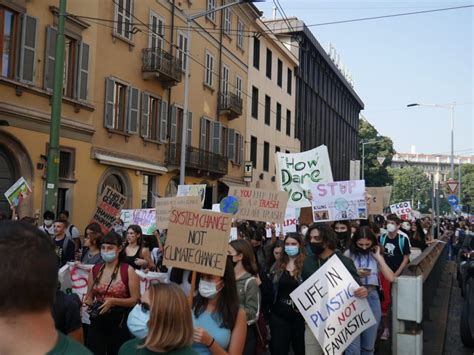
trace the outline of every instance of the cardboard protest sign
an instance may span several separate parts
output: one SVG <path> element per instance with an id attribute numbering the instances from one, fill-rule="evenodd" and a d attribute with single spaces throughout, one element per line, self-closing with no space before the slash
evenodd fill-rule
<path id="1" fill-rule="evenodd" d="M 113 189 L 109 186 L 106 186 L 102 194 L 99 199 L 92 221 L 97 223 L 100 225 L 103 232 L 106 233 L 111 229 L 114 224 L 116 218 L 125 204 L 127 198 L 121 194 Z"/>
<path id="2" fill-rule="evenodd" d="M 312 186 L 311 190 L 312 198 L 312 203 L 313 221 L 318 222 L 342 220 L 363 219 L 367 219 L 367 207 L 365 197 L 365 180 L 350 180 L 348 181 L 343 181 L 317 184 Z"/>
<path id="3" fill-rule="evenodd" d="M 367 187 L 366 189 L 368 196 L 369 201 L 368 206 L 368 214 L 371 215 L 379 214 L 383 214 L 384 204 L 384 188 L 378 187 Z"/>
<path id="4" fill-rule="evenodd" d="M 235 196 L 238 200 L 238 212 L 233 216 L 237 219 L 242 219 L 256 221 L 267 222 L 267 221 L 279 223 L 283 223 L 288 200 L 288 194 L 282 191 L 275 191 L 258 189 L 243 187 L 231 187 L 228 192 L 229 196 Z"/>
<path id="5" fill-rule="evenodd" d="M 160 282 L 163 283 L 167 283 L 169 282 L 168 278 L 167 273 L 152 272 L 151 271 L 147 272 L 145 272 L 141 270 L 135 270 L 135 271 L 139 278 L 140 282 L 140 294 L 143 295 L 145 291 L 149 288 L 152 283 L 156 283 Z"/>
<path id="6" fill-rule="evenodd" d="M 125 209 L 121 211 L 121 218 L 123 221 L 126 228 L 131 224 L 138 225 L 141 227 L 143 234 L 152 235 L 156 228 L 156 209 L 152 208 L 147 209 Z"/>
<path id="7" fill-rule="evenodd" d="M 168 226 L 168 233 L 163 255 L 163 265 L 181 268 L 213 275 L 223 276 L 226 262 L 229 237 L 231 233 L 231 215 L 200 210 L 193 211 L 181 209 L 173 209 L 170 214 Z"/>
<path id="8" fill-rule="evenodd" d="M 6 198 L 10 205 L 16 207 L 20 205 L 31 193 L 31 189 L 27 183 L 27 181 L 22 177 L 14 183 L 4 194 Z"/>
<path id="9" fill-rule="evenodd" d="M 330 162 L 327 147 L 323 145 L 311 150 L 299 153 L 288 154 L 276 152 L 276 174 L 278 181 L 277 185 L 281 188 L 280 189 L 287 192 L 289 197 L 288 204 L 289 207 L 310 207 L 311 203 L 307 196 L 307 192 L 311 185 L 324 182 L 332 182 L 333 180 Z"/>
<path id="10" fill-rule="evenodd" d="M 201 202 L 199 196 L 184 196 L 180 197 L 158 198 L 155 200 L 156 206 L 156 229 L 167 229 L 170 213 L 173 208 L 181 208 L 191 210 L 195 209 L 200 211 L 201 207 Z"/>
<path id="11" fill-rule="evenodd" d="M 387 186 L 382 188 L 383 194 L 382 199 L 383 197 L 383 204 L 384 208 L 389 206 L 390 204 L 390 200 L 393 186 Z"/>
<path id="12" fill-rule="evenodd" d="M 400 218 L 404 220 L 410 218 L 412 211 L 412 209 L 410 201 L 404 201 L 406 202 L 402 202 L 390 205 L 391 214 L 392 213 L 393 213 L 400 217 Z"/>
<path id="13" fill-rule="evenodd" d="M 337 256 L 333 256 L 294 291 L 289 295 L 292 299 L 322 348 L 324 354 L 342 354 L 349 344 L 363 331 L 377 323 L 366 299 L 360 299 L 354 296 L 354 292 L 359 286 L 344 265 Z"/>
<path id="14" fill-rule="evenodd" d="M 199 196 L 200 198 L 201 204 L 201 208 L 204 204 L 206 191 L 206 186 L 205 184 L 201 184 L 199 185 L 178 185 L 177 196 Z"/>

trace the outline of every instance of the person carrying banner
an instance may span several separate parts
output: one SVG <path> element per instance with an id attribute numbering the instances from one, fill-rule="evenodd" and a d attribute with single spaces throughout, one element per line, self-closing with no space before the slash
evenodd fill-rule
<path id="1" fill-rule="evenodd" d="M 127 325 L 130 331 L 136 338 L 130 340 L 123 344 L 119 351 L 119 355 L 127 355 L 131 354 L 144 355 L 162 354 L 177 355 L 193 355 L 198 353 L 190 347 L 193 341 L 193 334 L 192 311 L 186 296 L 180 288 L 176 284 L 155 283 L 150 285 L 150 288 L 142 295 L 140 300 L 128 316 Z"/>
<path id="2" fill-rule="evenodd" d="M 206 355 L 215 354 L 242 354 L 244 350 L 247 328 L 247 320 L 244 309 L 240 307 L 235 278 L 234 270 L 231 258 L 227 257 L 225 268 L 224 276 L 222 277 L 206 274 L 201 274 L 197 294 L 194 298 L 192 309 L 193 309 L 194 341 L 192 347 L 200 354 Z"/>
<path id="3" fill-rule="evenodd" d="M 125 246 L 124 250 L 125 256 L 125 262 L 129 264 L 132 268 L 137 269 L 146 269 L 153 268 L 154 266 L 149 249 L 143 247 L 143 236 L 141 227 L 137 225 L 130 225 L 127 229 L 127 233 Z"/>
<path id="4" fill-rule="evenodd" d="M 349 248 L 343 255 L 351 258 L 357 268 L 357 271 L 363 286 L 367 287 L 368 293 L 367 299 L 377 323 L 364 331 L 354 340 L 355 350 L 345 352 L 346 355 L 352 354 L 371 355 L 374 351 L 378 328 L 381 318 L 381 306 L 379 293 L 380 291 L 379 271 L 383 274 L 386 280 L 393 282 L 395 278 L 393 271 L 387 266 L 380 247 L 377 242 L 376 236 L 368 226 L 362 226 L 355 234 Z"/>
<path id="5" fill-rule="evenodd" d="M 305 322 L 293 301 L 289 296 L 302 282 L 301 274 L 305 257 L 305 251 L 303 239 L 299 233 L 288 233 L 284 241 L 284 252 L 278 262 L 272 275 L 274 298 L 273 304 L 271 310 L 270 322 L 271 338 L 271 350 L 273 355 L 287 355 L 291 346 L 295 354 L 305 354 L 305 348 L 304 334 L 305 330 Z"/>
<path id="6" fill-rule="evenodd" d="M 336 250 L 337 246 L 336 238 L 331 227 L 321 223 L 314 223 L 308 229 L 305 241 L 309 244 L 312 254 L 305 257 L 302 274 L 303 282 L 307 279 L 323 265 L 329 258 L 335 254 L 341 261 L 356 281 L 360 284 L 360 279 L 353 261 Z M 306 324 L 305 335 L 305 350 L 307 354 L 323 354 L 323 350 L 307 325 Z M 369 295 L 366 287 L 359 287 L 352 292 L 359 298 L 365 298 Z M 356 344 L 351 344 L 345 351 L 350 351 Z"/>

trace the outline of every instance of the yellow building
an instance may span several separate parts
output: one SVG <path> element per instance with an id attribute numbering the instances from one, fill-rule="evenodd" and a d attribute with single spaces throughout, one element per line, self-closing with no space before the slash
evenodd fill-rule
<path id="1" fill-rule="evenodd" d="M 189 65 L 189 109 L 191 113 L 187 133 L 186 184 L 203 183 L 207 185 L 206 200 L 207 207 L 227 193 L 227 185 L 242 183 L 247 104 L 249 32 L 260 14 L 252 4 L 240 5 L 193 20 L 190 39 L 186 37 L 186 16 L 203 9 L 211 9 L 222 5 L 222 1 L 212 0 L 179 1 L 157 0 L 114 0 L 106 1 L 84 0 L 69 0 L 67 4 L 65 63 L 61 127 L 60 179 L 57 208 L 70 210 L 72 222 L 82 229 L 91 218 L 98 195 L 107 184 L 128 196 L 127 208 L 152 207 L 154 196 L 174 195 L 179 181 L 180 149 L 184 102 L 184 68 Z M 0 30 L 2 59 L 0 66 L 0 209 L 9 210 L 2 193 L 22 175 L 31 186 L 34 194 L 19 208 L 20 216 L 39 214 L 43 212 L 46 157 L 48 148 L 58 5 L 59 1 L 0 0 L 0 23 L 4 24 Z M 186 62 L 184 54 L 188 49 L 191 57 Z"/>

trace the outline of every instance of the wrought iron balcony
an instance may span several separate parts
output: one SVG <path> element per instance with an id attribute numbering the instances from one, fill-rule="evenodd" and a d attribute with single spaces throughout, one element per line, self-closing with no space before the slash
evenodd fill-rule
<path id="1" fill-rule="evenodd" d="M 220 93 L 219 98 L 219 109 L 221 114 L 229 115 L 228 116 L 229 119 L 233 119 L 238 117 L 242 115 L 242 99 L 235 94 L 227 92 L 228 93 Z"/>
<path id="2" fill-rule="evenodd" d="M 142 75 L 145 80 L 157 77 L 162 82 L 164 87 L 169 87 L 175 85 L 182 80 L 182 68 L 181 61 L 169 53 L 159 48 L 146 48 L 142 50 Z"/>
<path id="3" fill-rule="evenodd" d="M 186 150 L 186 160 L 185 164 L 187 168 L 211 172 L 217 174 L 226 175 L 228 171 L 228 158 L 222 155 L 214 153 L 187 145 Z M 175 166 L 179 166 L 181 159 L 181 143 L 171 143 L 167 145 L 167 156 L 166 161 L 167 165 Z"/>

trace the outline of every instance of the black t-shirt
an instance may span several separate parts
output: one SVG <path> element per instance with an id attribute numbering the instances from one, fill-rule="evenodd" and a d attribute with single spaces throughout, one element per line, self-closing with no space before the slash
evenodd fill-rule
<path id="1" fill-rule="evenodd" d="M 299 318 L 303 319 L 298 311 L 296 306 L 291 299 L 290 295 L 300 284 L 297 280 L 288 273 L 288 271 L 284 271 L 281 275 L 278 282 L 278 287 L 276 301 L 272 309 L 274 313 L 284 318 Z"/>
<path id="2" fill-rule="evenodd" d="M 410 244 L 408 238 L 400 234 L 398 234 L 395 238 L 391 239 L 388 235 L 382 236 L 380 239 L 380 243 L 384 249 L 384 258 L 387 264 L 393 272 L 397 271 L 403 261 L 403 257 L 410 254 Z M 403 243 L 400 243 L 400 238 L 404 238 Z M 401 245 L 403 248 L 403 253 L 400 247 Z M 382 244 L 383 239 L 385 239 L 383 245 Z"/>
<path id="3" fill-rule="evenodd" d="M 59 261 L 60 267 L 64 266 L 68 261 L 74 261 L 75 259 L 75 246 L 73 241 L 69 239 L 66 243 L 67 238 L 66 237 L 61 240 L 57 240 L 54 238 L 53 240 L 55 244 L 56 248 L 56 253 L 58 257 Z"/>
<path id="4" fill-rule="evenodd" d="M 80 311 L 80 301 L 77 295 L 68 295 L 61 291 L 57 289 L 56 294 L 55 301 L 52 308 L 52 313 L 55 324 L 56 329 L 65 334 L 68 334 L 75 330 L 79 329 L 82 325 Z"/>

